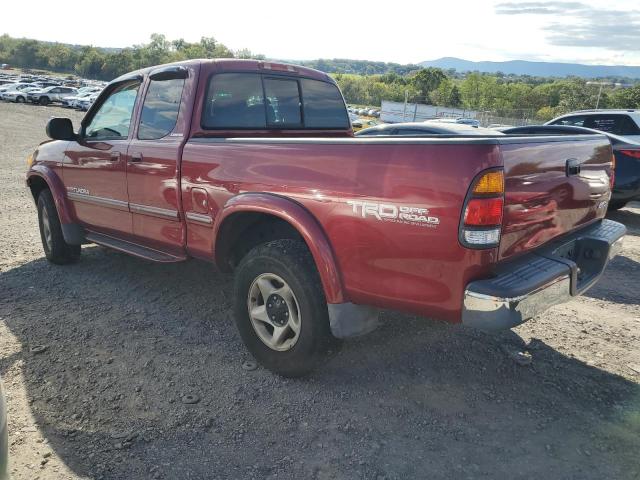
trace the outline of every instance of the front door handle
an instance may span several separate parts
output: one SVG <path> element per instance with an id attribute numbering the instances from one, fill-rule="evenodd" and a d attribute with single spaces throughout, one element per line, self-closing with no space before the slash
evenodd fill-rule
<path id="1" fill-rule="evenodd" d="M 143 154 L 138 152 L 131 155 L 131 157 L 130 161 L 133 163 L 135 163 L 142 162 L 143 158 Z"/>
<path id="2" fill-rule="evenodd" d="M 114 151 L 110 153 L 110 161 L 115 162 L 119 161 L 121 156 L 120 152 L 116 151 Z"/>

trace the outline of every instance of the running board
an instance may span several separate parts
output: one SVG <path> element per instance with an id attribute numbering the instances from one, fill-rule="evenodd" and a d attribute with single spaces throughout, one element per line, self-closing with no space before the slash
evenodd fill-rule
<path id="1" fill-rule="evenodd" d="M 86 239 L 90 242 L 119 251 L 141 258 L 155 262 L 166 263 L 172 263 L 184 261 L 188 258 L 185 256 L 177 256 L 122 240 L 103 234 L 92 232 L 87 232 Z"/>

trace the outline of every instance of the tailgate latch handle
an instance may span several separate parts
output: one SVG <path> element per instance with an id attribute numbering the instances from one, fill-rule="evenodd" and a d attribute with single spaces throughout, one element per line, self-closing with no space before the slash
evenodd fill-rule
<path id="1" fill-rule="evenodd" d="M 578 175 L 581 171 L 581 165 L 578 159 L 572 158 L 566 160 L 566 176 Z"/>

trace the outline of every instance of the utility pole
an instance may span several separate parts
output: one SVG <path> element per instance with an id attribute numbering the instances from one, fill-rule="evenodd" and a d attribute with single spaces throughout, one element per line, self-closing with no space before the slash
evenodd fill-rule
<path id="1" fill-rule="evenodd" d="M 405 91 L 404 109 L 403 112 L 403 122 L 407 121 L 406 120 L 406 116 L 408 97 L 408 92 L 406 89 Z"/>

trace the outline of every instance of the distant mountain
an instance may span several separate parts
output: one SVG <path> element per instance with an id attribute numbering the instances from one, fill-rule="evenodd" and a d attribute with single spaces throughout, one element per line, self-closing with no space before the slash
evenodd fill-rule
<path id="1" fill-rule="evenodd" d="M 426 67 L 436 67 L 444 69 L 454 69 L 459 72 L 476 71 L 487 73 L 494 73 L 501 72 L 506 74 L 525 75 L 544 77 L 560 77 L 575 76 L 585 78 L 617 78 L 622 77 L 640 79 L 640 66 L 622 66 L 590 65 L 567 63 L 524 61 L 520 60 L 497 62 L 487 61 L 475 62 L 453 57 L 444 57 L 436 60 L 421 62 L 420 65 Z"/>

